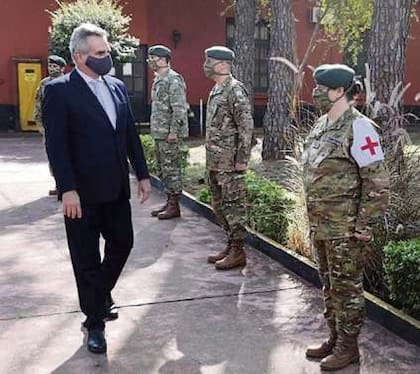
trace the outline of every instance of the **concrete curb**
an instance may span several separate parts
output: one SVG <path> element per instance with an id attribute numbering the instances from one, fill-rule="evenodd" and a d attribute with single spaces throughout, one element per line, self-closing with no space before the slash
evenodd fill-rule
<path id="1" fill-rule="evenodd" d="M 410 343 L 420 347 L 420 322 L 373 295 L 365 291 L 366 311 L 368 318 L 378 323 Z M 278 243 L 248 228 L 247 243 L 281 264 L 318 288 L 322 288 L 315 264 L 310 261 L 306 258 L 284 247 Z M 199 201 L 192 195 L 187 192 L 183 192 L 181 198 L 181 204 L 206 218 L 217 225 L 217 221 L 210 206 Z M 152 185 L 159 190 L 164 191 L 163 183 L 157 178 L 153 176 L 151 178 Z"/>

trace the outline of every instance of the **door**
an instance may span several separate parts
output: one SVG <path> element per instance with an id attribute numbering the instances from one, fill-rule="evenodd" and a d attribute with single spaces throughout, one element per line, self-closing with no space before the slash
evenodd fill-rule
<path id="1" fill-rule="evenodd" d="M 124 82 L 127 88 L 130 102 L 136 122 L 145 122 L 149 120 L 149 115 L 147 112 L 147 66 L 146 62 L 147 54 L 147 48 L 145 45 L 141 45 L 137 50 L 135 59 L 131 62 L 127 63 L 118 63 L 115 67 L 115 75 Z"/>
<path id="2" fill-rule="evenodd" d="M 19 115 L 20 123 L 20 127 L 22 131 L 38 131 L 34 118 L 34 112 L 36 92 L 41 78 L 41 62 L 17 62 L 18 86 Z"/>

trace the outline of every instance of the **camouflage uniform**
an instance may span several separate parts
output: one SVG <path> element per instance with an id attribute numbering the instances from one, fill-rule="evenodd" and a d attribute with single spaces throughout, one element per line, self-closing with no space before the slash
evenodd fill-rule
<path id="1" fill-rule="evenodd" d="M 215 214 L 222 226 L 228 233 L 231 240 L 243 240 L 246 234 L 245 226 L 246 220 L 246 196 L 245 173 L 235 171 L 235 163 L 247 164 L 250 158 L 253 127 L 253 121 L 249 99 L 243 84 L 230 75 L 221 85 L 215 85 L 210 93 L 207 105 L 206 130 L 206 161 L 209 174 L 209 183 L 212 196 L 212 204 Z"/>
<path id="2" fill-rule="evenodd" d="M 182 190 L 182 177 L 181 172 L 182 150 L 184 146 L 183 139 L 188 136 L 188 123 L 186 93 L 186 86 L 183 77 L 171 69 L 170 69 L 162 76 L 156 75 L 152 87 L 151 135 L 155 141 L 155 150 L 156 158 L 159 169 L 159 176 L 162 180 L 165 186 L 167 193 L 174 194 L 179 194 Z M 178 141 L 175 143 L 168 143 L 167 140 L 169 133 L 176 133 Z"/>
<path id="3" fill-rule="evenodd" d="M 44 143 L 45 145 L 46 141 L 46 138 L 45 129 L 43 125 L 42 116 L 42 103 L 44 96 L 45 85 L 53 79 L 52 77 L 45 77 L 45 78 L 41 80 L 37 89 L 36 93 L 34 113 L 34 118 L 38 128 L 38 131 L 43 135 Z M 49 162 L 48 164 L 51 177 L 52 176 L 53 176 L 52 168 Z M 53 191 L 52 189 L 51 192 Z"/>
<path id="4" fill-rule="evenodd" d="M 36 92 L 34 112 L 34 118 L 38 128 L 38 131 L 43 135 L 44 141 L 44 146 L 46 143 L 46 135 L 42 117 L 42 104 L 44 97 L 44 93 L 46 84 L 52 80 L 63 74 L 62 70 L 66 65 L 66 61 L 62 57 L 55 55 L 49 55 L 48 58 L 48 72 L 49 76 L 41 80 L 38 87 Z M 49 191 L 49 195 L 57 195 L 57 188 L 56 188 Z M 50 175 L 53 176 L 52 168 L 49 162 L 48 164 Z"/>
<path id="5" fill-rule="evenodd" d="M 42 120 L 42 102 L 44 97 L 44 93 L 45 85 L 53 79 L 54 78 L 48 77 L 46 77 L 40 81 L 38 88 L 37 88 L 35 101 L 34 116 L 35 121 L 38 127 L 39 132 L 45 136 L 45 131 Z"/>
<path id="6" fill-rule="evenodd" d="M 354 238 L 354 232 L 371 233 L 373 225 L 383 218 L 388 200 L 389 177 L 385 167 L 383 154 L 374 124 L 354 108 L 350 107 L 336 122 L 329 124 L 327 115 L 322 116 L 316 123 L 308 137 L 303 158 L 307 205 L 314 248 L 322 281 L 325 305 L 325 317 L 331 332 L 342 332 L 349 336 L 358 336 L 364 317 L 363 276 L 364 258 L 367 244 Z"/>

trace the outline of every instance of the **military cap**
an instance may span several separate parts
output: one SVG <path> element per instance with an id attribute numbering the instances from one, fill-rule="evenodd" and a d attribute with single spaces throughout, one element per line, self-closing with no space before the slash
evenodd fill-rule
<path id="1" fill-rule="evenodd" d="M 65 59 L 57 55 L 52 55 L 48 56 L 48 63 L 52 63 L 58 65 L 62 67 L 65 67 L 67 64 Z"/>
<path id="2" fill-rule="evenodd" d="M 154 56 L 171 58 L 171 50 L 167 47 L 163 45 L 156 45 L 149 47 L 148 52 L 149 55 L 153 55 Z"/>
<path id="3" fill-rule="evenodd" d="M 226 47 L 222 46 L 214 46 L 205 50 L 205 54 L 206 58 L 212 58 L 218 60 L 225 60 L 232 61 L 235 59 L 235 55 L 233 51 L 230 49 Z"/>
<path id="4" fill-rule="evenodd" d="M 353 84 L 355 76 L 355 71 L 351 68 L 346 65 L 342 64 L 326 64 L 322 65 L 315 69 L 313 76 L 317 84 L 325 86 L 334 89 L 341 87 L 348 88 Z"/>

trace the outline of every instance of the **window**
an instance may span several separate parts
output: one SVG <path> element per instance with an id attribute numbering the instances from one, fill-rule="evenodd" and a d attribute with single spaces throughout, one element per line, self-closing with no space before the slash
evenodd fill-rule
<path id="1" fill-rule="evenodd" d="M 128 63 L 117 63 L 115 67 L 116 76 L 124 82 L 127 88 L 131 106 L 136 121 L 143 121 L 147 120 L 146 112 L 147 86 L 147 68 L 146 61 L 147 47 L 142 44 L 136 52 L 136 58 L 132 61 Z"/>
<path id="2" fill-rule="evenodd" d="M 266 22 L 260 20 L 255 27 L 255 59 L 254 82 L 254 93 L 266 93 L 268 88 L 268 68 L 269 48 L 270 34 Z M 227 18 L 226 23 L 226 45 L 230 48 L 234 48 L 234 18 Z"/>
<path id="3" fill-rule="evenodd" d="M 254 90 L 257 92 L 267 92 L 268 88 L 268 70 L 269 48 L 269 30 L 266 23 L 261 21 L 256 24 L 255 34 L 256 52 L 256 56 L 254 76 Z"/>

